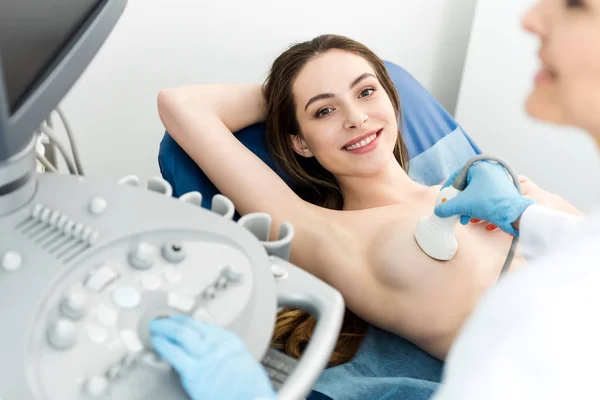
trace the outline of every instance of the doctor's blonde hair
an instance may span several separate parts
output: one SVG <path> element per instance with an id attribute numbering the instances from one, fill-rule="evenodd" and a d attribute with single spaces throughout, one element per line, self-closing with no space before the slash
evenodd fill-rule
<path id="1" fill-rule="evenodd" d="M 300 128 L 296 115 L 296 109 L 292 88 L 294 80 L 304 65 L 314 57 L 333 49 L 347 51 L 363 57 L 373 68 L 377 78 L 389 97 L 396 112 L 397 121 L 401 121 L 402 117 L 399 96 L 383 62 L 375 53 L 362 44 L 346 37 L 337 35 L 322 35 L 311 40 L 292 45 L 275 60 L 265 83 L 264 90 L 267 105 L 266 134 L 268 149 L 278 166 L 291 180 L 295 192 L 306 201 L 326 208 L 339 210 L 343 208 L 344 200 L 339 184 L 333 175 L 319 164 L 315 158 L 306 158 L 297 154 L 293 149 L 290 135 L 301 135 Z M 278 314 L 272 342 L 273 346 L 284 350 L 289 355 L 299 359 L 312 334 L 316 323 L 314 318 L 304 311 L 286 308 Z M 368 324 L 347 309 L 339 337 L 328 366 L 338 365 L 353 359 L 366 333 Z M 404 170 L 408 172 L 408 155 L 406 147 L 399 129 L 393 154 Z"/>

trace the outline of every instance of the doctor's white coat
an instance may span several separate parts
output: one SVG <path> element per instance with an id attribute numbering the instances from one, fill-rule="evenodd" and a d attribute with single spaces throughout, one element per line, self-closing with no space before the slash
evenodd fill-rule
<path id="1" fill-rule="evenodd" d="M 534 204 L 526 210 L 521 219 L 520 250 L 530 262 L 520 270 L 505 276 L 483 298 L 479 306 L 465 325 L 451 349 L 447 359 L 442 384 L 432 400 L 517 400 L 600 399 L 600 213 L 591 214 L 584 218 L 563 214 Z"/>

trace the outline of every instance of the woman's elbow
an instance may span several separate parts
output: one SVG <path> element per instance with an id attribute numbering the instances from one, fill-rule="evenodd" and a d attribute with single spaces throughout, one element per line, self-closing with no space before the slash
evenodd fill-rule
<path id="1" fill-rule="evenodd" d="M 159 91 L 157 98 L 157 107 L 159 114 L 161 117 L 167 113 L 173 108 L 173 104 L 176 103 L 178 98 L 177 93 L 177 89 L 173 88 L 167 88 Z"/>
<path id="2" fill-rule="evenodd" d="M 182 88 L 170 88 L 166 89 L 162 89 L 157 96 L 157 109 L 159 118 L 167 131 L 177 140 L 177 137 L 186 131 L 186 115 L 190 115 L 186 108 L 186 102 Z"/>

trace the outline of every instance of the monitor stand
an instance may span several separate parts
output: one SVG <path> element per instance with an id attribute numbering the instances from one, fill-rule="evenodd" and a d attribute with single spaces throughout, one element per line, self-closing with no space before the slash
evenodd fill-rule
<path id="1" fill-rule="evenodd" d="M 36 138 L 33 134 L 31 141 L 22 151 L 3 161 L 0 161 L 0 216 L 7 215 L 24 206 L 30 201 L 35 192 L 37 179 L 36 170 L 36 156 L 35 152 Z"/>

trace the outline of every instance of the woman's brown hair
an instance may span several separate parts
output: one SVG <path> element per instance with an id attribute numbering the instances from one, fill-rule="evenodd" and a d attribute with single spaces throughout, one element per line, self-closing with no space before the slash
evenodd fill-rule
<path id="1" fill-rule="evenodd" d="M 340 35 L 322 35 L 311 40 L 292 45 L 274 61 L 264 86 L 264 93 L 267 105 L 266 134 L 268 149 L 277 165 L 288 178 L 297 194 L 305 200 L 326 208 L 339 210 L 343 209 L 343 197 L 339 184 L 333 175 L 319 164 L 315 158 L 306 158 L 299 155 L 293 149 L 290 136 L 301 134 L 296 114 L 296 107 L 292 90 L 294 81 L 300 71 L 312 58 L 333 49 L 351 52 L 364 58 L 373 68 L 377 78 L 389 97 L 396 111 L 397 121 L 401 121 L 402 117 L 399 96 L 383 62 L 375 53 L 361 43 Z M 272 342 L 274 347 L 282 349 L 289 355 L 299 358 L 312 334 L 316 323 L 315 319 L 304 311 L 285 308 L 278 315 Z M 339 365 L 352 359 L 359 347 L 366 333 L 367 323 L 347 309 L 338 341 L 329 362 L 329 366 Z M 399 128 L 396 144 L 393 151 L 396 159 L 404 170 L 408 172 L 408 154 Z"/>

